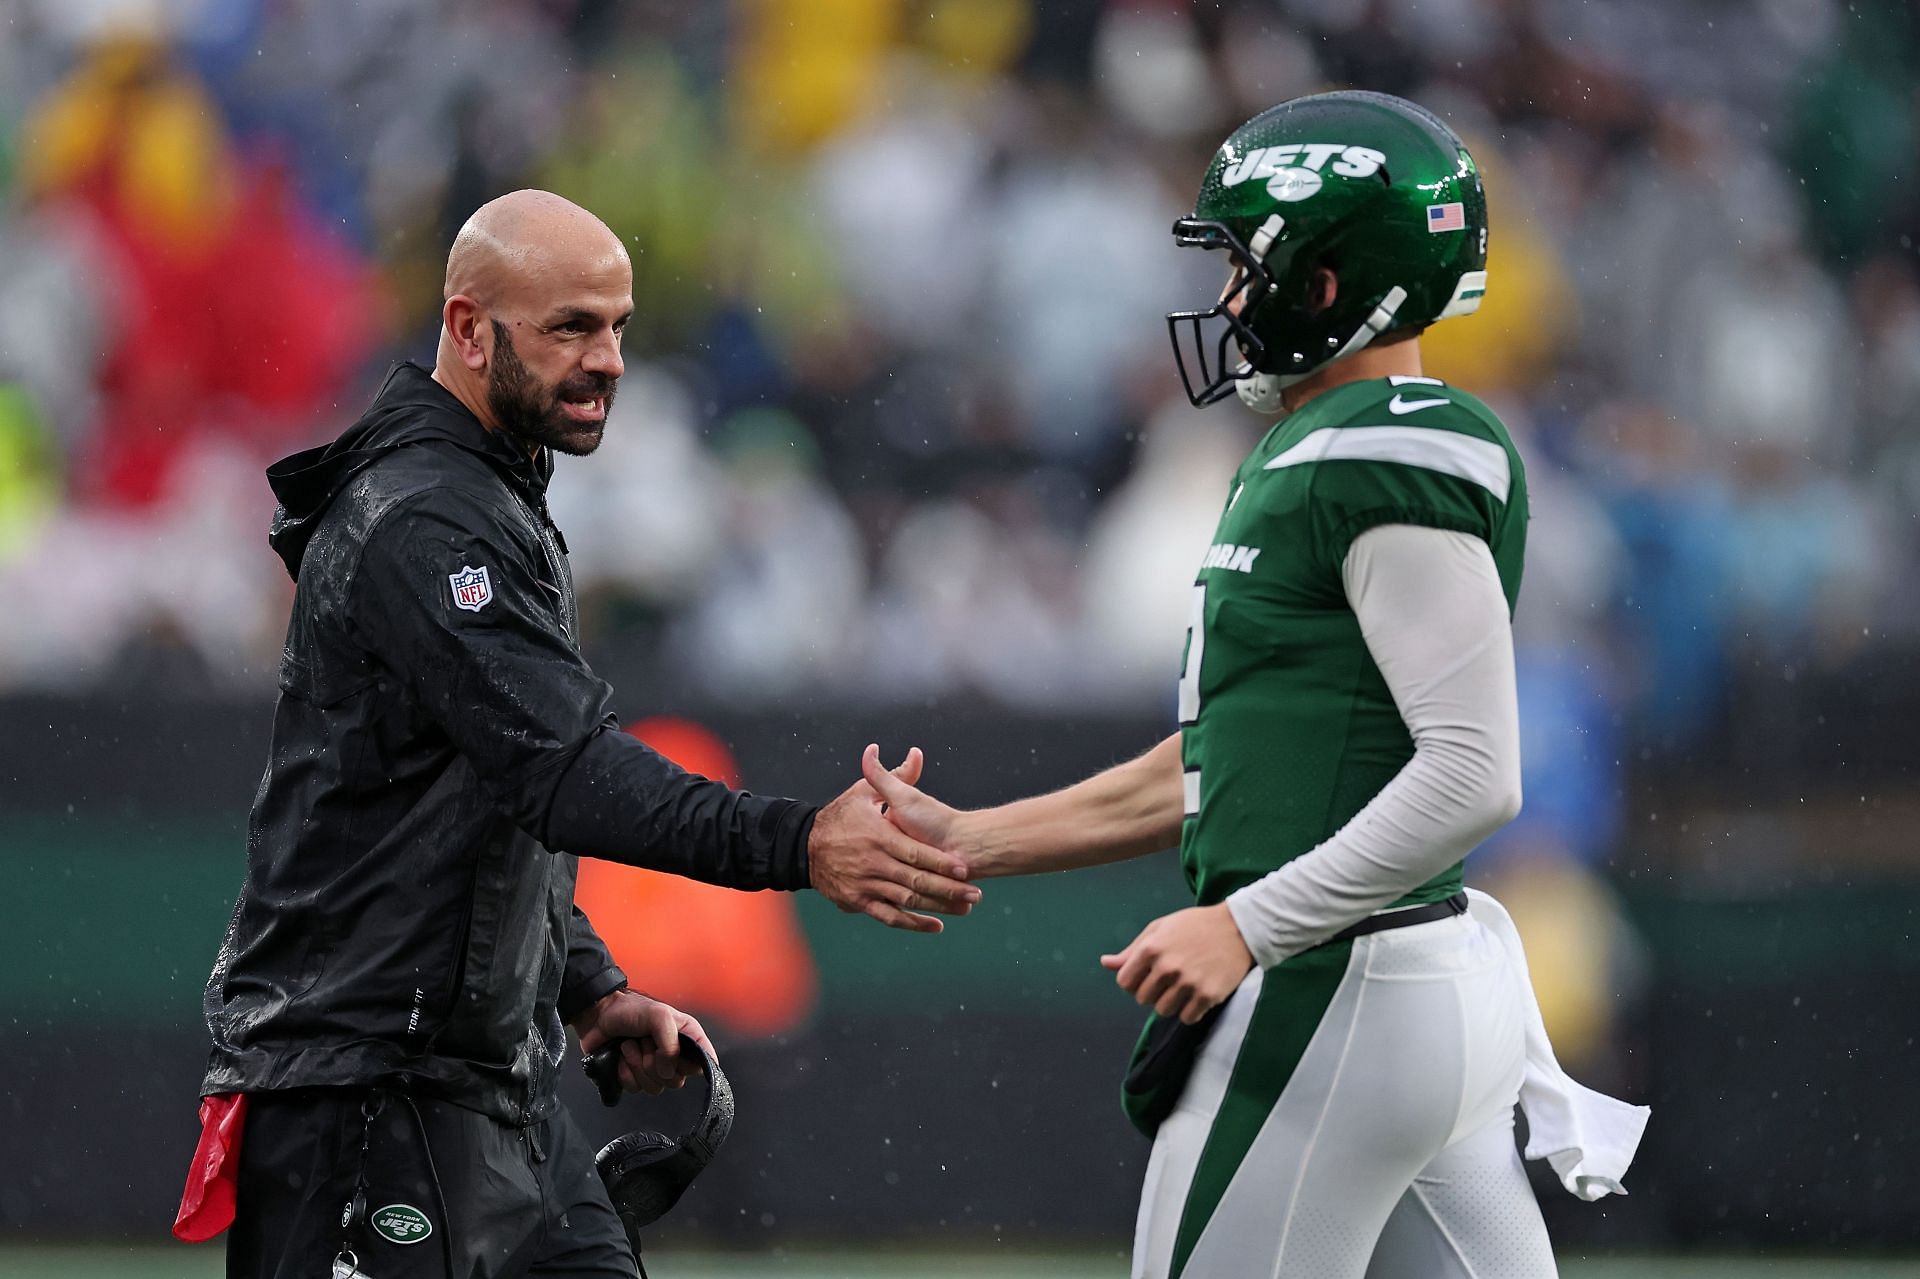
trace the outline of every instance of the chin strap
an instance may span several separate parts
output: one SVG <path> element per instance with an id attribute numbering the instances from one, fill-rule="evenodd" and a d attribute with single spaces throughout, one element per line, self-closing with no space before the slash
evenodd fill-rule
<path id="1" fill-rule="evenodd" d="M 1390 326 L 1395 315 L 1408 296 L 1405 289 L 1396 285 L 1389 290 L 1365 321 L 1329 359 L 1309 372 L 1286 375 L 1259 373 L 1236 379 L 1235 391 L 1245 406 L 1262 415 L 1284 417 L 1286 413 L 1282 397 L 1284 390 L 1301 382 L 1333 364 L 1362 350 Z"/>
<path id="2" fill-rule="evenodd" d="M 1301 378 L 1297 376 L 1290 378 L 1269 374 L 1254 374 L 1235 380 L 1235 391 L 1241 401 L 1251 410 L 1264 416 L 1285 417 L 1287 412 L 1283 402 L 1283 390 Z"/>

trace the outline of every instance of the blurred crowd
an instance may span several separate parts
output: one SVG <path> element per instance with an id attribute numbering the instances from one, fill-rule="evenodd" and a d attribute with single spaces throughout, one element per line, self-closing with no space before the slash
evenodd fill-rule
<path id="1" fill-rule="evenodd" d="M 571 542 L 594 641 L 709 699 L 886 704 L 971 693 L 1030 708 L 1171 706 L 1189 584 L 1238 459 L 1264 427 L 1234 404 L 1196 413 L 1178 392 L 1161 314 L 1212 298 L 1223 266 L 1170 240 L 1212 150 L 1235 124 L 1277 100 L 1352 85 L 1413 96 L 1452 122 L 1483 164 L 1492 202 L 1491 287 L 1483 311 L 1428 334 L 1429 369 L 1494 403 L 1528 454 L 1536 514 L 1518 623 L 1529 742 L 1529 818 L 1598 851 L 1617 820 L 1609 768 L 1624 739 L 1685 745 L 1719 723 L 1731 674 L 1749 663 L 1811 669 L 1920 626 L 1914 597 L 1896 590 L 1919 550 L 1907 513 L 1920 497 L 1919 20 L 1902 0 L 796 0 L 18 0 L 0 34 L 0 689 L 270 687 L 290 588 L 265 545 L 267 460 L 337 432 L 395 358 L 431 359 L 444 251 L 467 212 L 502 190 L 543 185 L 589 206 L 628 241 L 636 273 L 627 373 L 603 450 L 561 465 L 552 502 Z"/>

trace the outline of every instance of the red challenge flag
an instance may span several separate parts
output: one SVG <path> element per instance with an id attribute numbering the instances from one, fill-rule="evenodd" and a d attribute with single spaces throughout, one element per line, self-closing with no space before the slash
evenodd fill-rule
<path id="1" fill-rule="evenodd" d="M 171 1232 L 179 1239 L 191 1243 L 203 1242 L 226 1230 L 234 1221 L 239 1157 L 245 1116 L 245 1094 L 228 1093 L 205 1097 L 200 1107 L 201 1134 L 191 1162 L 183 1195 Z"/>

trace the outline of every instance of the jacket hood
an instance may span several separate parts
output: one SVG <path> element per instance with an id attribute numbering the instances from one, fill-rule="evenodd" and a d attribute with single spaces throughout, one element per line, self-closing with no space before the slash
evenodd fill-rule
<path id="1" fill-rule="evenodd" d="M 484 457 L 510 481 L 540 501 L 552 469 L 551 450 L 541 450 L 538 458 L 530 458 L 511 437 L 485 428 L 469 409 L 419 365 L 407 361 L 393 367 L 366 413 L 331 443 L 292 454 L 271 465 L 265 473 L 278 503 L 267 538 L 295 580 L 316 525 L 336 496 L 361 472 L 398 449 L 431 442 L 447 443 Z"/>

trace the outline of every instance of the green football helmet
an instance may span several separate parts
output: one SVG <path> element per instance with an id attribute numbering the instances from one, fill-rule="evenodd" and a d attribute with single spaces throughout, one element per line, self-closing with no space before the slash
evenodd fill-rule
<path id="1" fill-rule="evenodd" d="M 1382 334 L 1412 330 L 1476 310 L 1486 288 L 1487 218 L 1481 175 L 1460 139 L 1432 113 L 1404 99 L 1374 92 L 1341 91 L 1296 98 L 1257 115 L 1229 136 L 1208 167 L 1192 215 L 1173 224 L 1178 244 L 1227 251 L 1236 270 L 1228 288 L 1211 308 L 1167 315 L 1175 355 L 1189 398 L 1198 407 L 1235 393 L 1259 413 L 1281 413 L 1281 391 L 1327 365 L 1359 351 Z M 1314 271 L 1322 266 L 1338 276 L 1334 301 L 1316 313 L 1307 302 Z"/>

